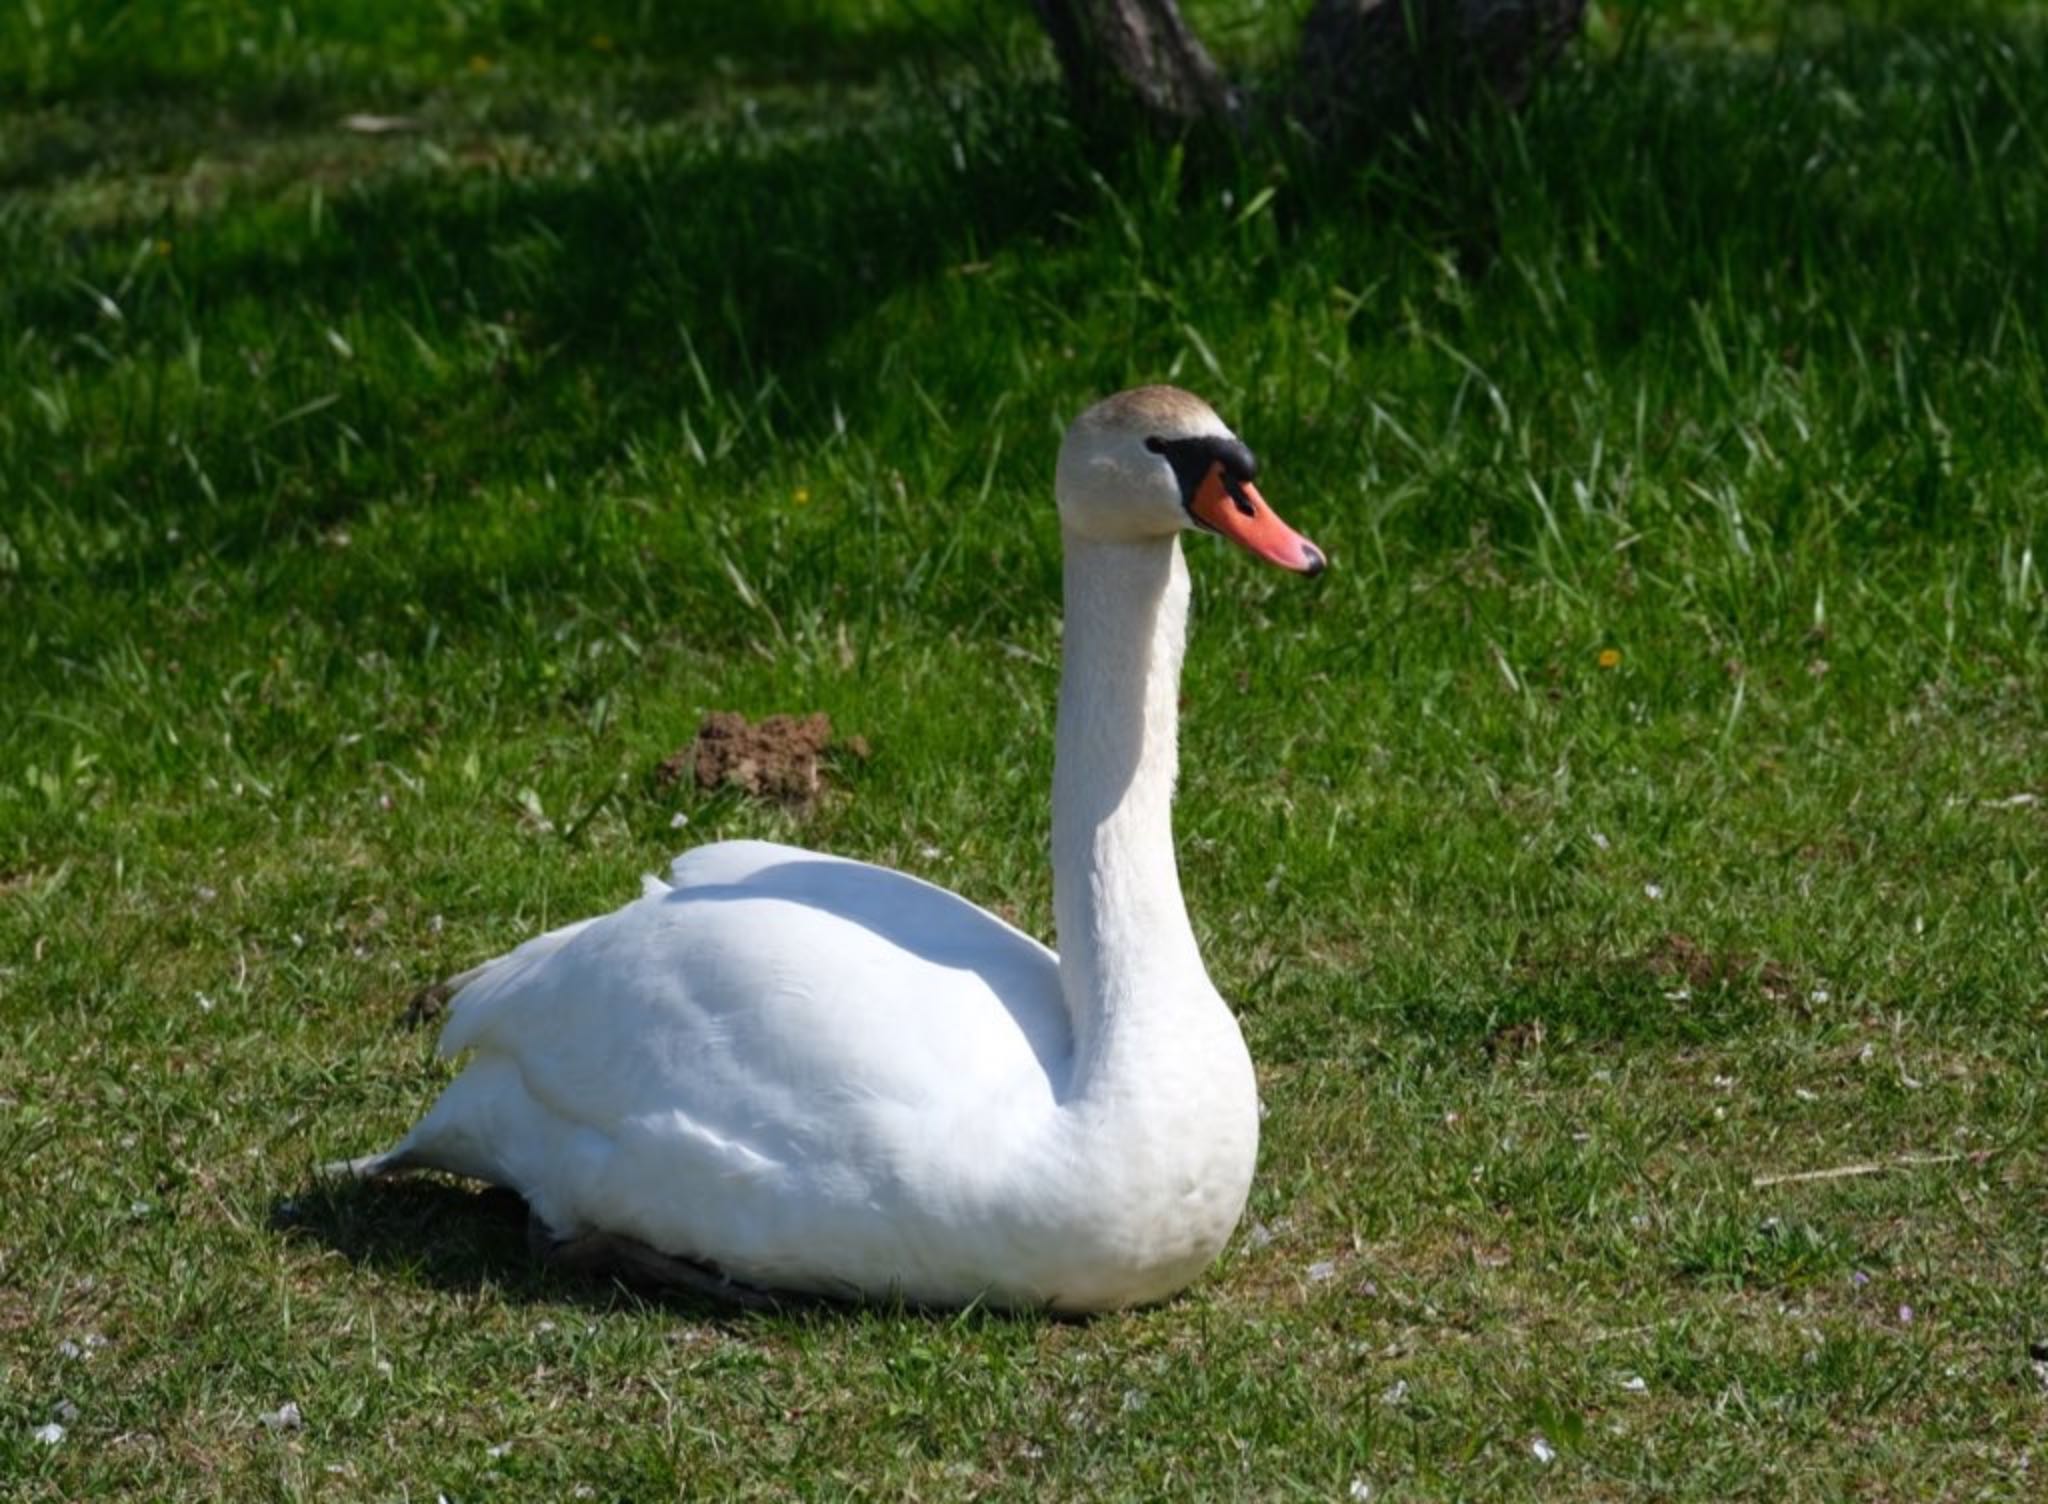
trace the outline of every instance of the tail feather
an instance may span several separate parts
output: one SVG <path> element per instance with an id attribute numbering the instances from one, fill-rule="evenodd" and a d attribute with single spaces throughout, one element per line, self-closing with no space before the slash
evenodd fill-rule
<path id="1" fill-rule="evenodd" d="M 442 984 L 449 999 L 447 1018 L 436 1051 L 443 1058 L 451 1058 L 474 1046 L 486 1031 L 497 1000 L 518 988 L 519 983 L 570 940 L 604 916 L 591 916 L 535 937 L 508 952 L 461 973 Z"/>
<path id="2" fill-rule="evenodd" d="M 530 1104 L 516 1065 L 503 1055 L 491 1060 L 480 1056 L 448 1087 L 424 1119 L 390 1151 L 323 1164 L 318 1173 L 332 1179 L 366 1181 L 422 1170 L 439 1170 L 497 1184 L 510 1184 L 497 1148 L 509 1112 L 515 1121 Z M 603 916 L 591 916 L 533 938 L 513 950 L 450 977 L 425 991 L 414 1006 L 420 1020 L 445 1008 L 447 1015 L 436 1052 L 447 1059 L 477 1045 L 497 1002 L 572 938 Z M 644 882 L 644 893 L 667 892 L 669 884 L 650 876 Z"/>

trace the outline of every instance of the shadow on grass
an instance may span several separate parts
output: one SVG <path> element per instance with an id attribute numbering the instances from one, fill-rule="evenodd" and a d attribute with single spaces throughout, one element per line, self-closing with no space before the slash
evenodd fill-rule
<path id="1" fill-rule="evenodd" d="M 72 515 L 174 523 L 228 562 L 313 537 L 393 495 L 438 504 L 490 480 L 584 473 L 617 463 L 652 438 L 658 450 L 700 444 L 714 464 L 770 447 L 789 416 L 873 402 L 873 381 L 843 391 L 827 357 L 841 334 L 900 292 L 942 274 L 969 239 L 983 256 L 1056 218 L 1082 169 L 1040 94 L 1023 91 L 955 116 L 927 98 L 863 128 L 757 140 L 745 133 L 644 143 L 530 167 L 485 158 L 460 170 L 399 174 L 333 188 L 321 233 L 307 235 L 301 206 L 232 201 L 211 221 L 177 230 L 132 220 L 68 237 L 82 275 L 52 268 L 0 294 L 0 326 L 34 327 L 70 369 L 69 348 L 103 335 L 107 314 L 80 286 L 111 287 L 120 295 L 123 374 L 80 407 L 81 429 L 119 430 L 105 469 L 78 486 L 73 461 L 8 487 L 13 494 L 61 494 Z M 176 566 L 172 553 L 107 558 L 105 584 L 141 587 Z M 197 382 L 156 357 L 200 342 L 234 354 Z M 177 234 L 176 259 L 135 270 L 136 235 Z M 335 339 L 361 346 L 337 364 Z"/>
<path id="2" fill-rule="evenodd" d="M 500 1187 L 475 1188 L 433 1175 L 408 1175 L 374 1181 L 314 1180 L 299 1195 L 274 1204 L 270 1225 L 288 1241 L 315 1243 L 337 1252 L 358 1267 L 447 1291 L 472 1292 L 488 1289 L 515 1303 L 571 1303 L 597 1312 L 659 1304 L 739 1328 L 786 1316 L 831 1323 L 890 1316 L 960 1322 L 963 1312 L 886 1303 L 860 1303 L 821 1296 L 740 1290 L 728 1301 L 708 1291 L 646 1282 L 623 1272 L 565 1270 L 550 1264 L 531 1247 L 528 1203 L 514 1191 Z M 1071 1319 L 1050 1314 L 975 1309 L 974 1321 L 1033 1324 Z"/>
<path id="3" fill-rule="evenodd" d="M 653 1289 L 597 1274 L 565 1271 L 552 1267 L 529 1246 L 527 1202 L 514 1191 L 497 1187 L 475 1188 L 430 1175 L 415 1175 L 365 1182 L 320 1179 L 273 1208 L 272 1225 L 286 1240 L 316 1243 L 341 1254 L 358 1267 L 448 1291 L 492 1290 L 515 1303 L 572 1303 L 597 1310 L 612 1310 L 652 1301 L 737 1320 L 763 1313 L 700 1293 Z M 791 1300 L 790 1308 L 834 1309 L 825 1303 Z"/>
<path id="4" fill-rule="evenodd" d="M 525 73 L 579 63 L 593 70 L 626 66 L 661 75 L 673 94 L 689 97 L 693 76 L 757 81 L 844 81 L 868 78 L 958 41 L 974 28 L 1022 24 L 1022 17 L 977 0 L 936 12 L 924 6 L 841 6 L 814 0 L 696 0 L 686 5 L 650 6 L 638 0 L 600 0 L 571 7 L 536 6 L 515 1 L 439 9 L 393 0 L 324 5 L 276 22 L 233 0 L 190 0 L 170 7 L 123 6 L 102 24 L 44 24 L 33 7 L 0 16 L 0 86 L 39 106 L 144 104 L 173 110 L 204 106 L 252 124 L 289 122 L 342 108 L 401 102 L 441 76 L 486 73 L 508 66 Z"/>
<path id="5" fill-rule="evenodd" d="M 1473 340 L 1505 388 L 1540 388 L 1559 354 L 1558 308 L 1603 367 L 1667 343 L 1695 364 L 1701 308 L 1735 308 L 1760 331 L 1743 359 L 1794 368 L 1812 346 L 1846 348 L 1874 395 L 1863 407 L 1872 445 L 1896 439 L 1896 407 L 1920 403 L 1906 373 L 1896 405 L 1860 341 L 1889 321 L 1948 351 L 1980 347 L 2041 290 L 2044 195 L 2013 190 L 2032 150 L 2013 102 L 2048 74 L 2039 28 L 1974 15 L 1954 26 L 1855 27 L 1780 54 L 1673 50 L 1583 66 L 1519 120 L 1489 119 L 1398 145 L 1372 164 L 1311 164 L 1279 140 L 1186 160 L 1133 141 L 1104 154 L 1074 134 L 1047 79 L 1024 74 L 895 93 L 866 119 L 637 141 L 580 157 L 542 152 L 341 185 L 313 224 L 296 201 L 234 203 L 181 239 L 153 286 L 137 285 L 115 330 L 92 289 L 121 286 L 136 262 L 139 220 L 75 233 L 51 256 L 24 235 L 8 250 L 28 273 L 0 295 L 0 329 L 31 328 L 61 370 L 95 354 L 72 425 L 104 468 L 77 486 L 75 456 L 56 443 L 0 471 L 8 495 L 59 497 L 72 515 L 120 524 L 143 510 L 232 561 L 333 528 L 382 497 L 445 505 L 474 482 L 579 473 L 701 444 L 715 467 L 914 408 L 903 381 L 875 371 L 884 339 L 847 336 L 893 298 L 1028 245 L 1071 263 L 1064 278 L 980 283 L 915 338 L 934 349 L 962 343 L 953 407 L 1003 398 L 1020 357 L 1080 337 L 1045 308 L 1056 295 L 1109 300 L 1140 270 L 1168 289 L 1146 306 L 1134 363 L 1175 348 L 1173 283 L 1182 268 L 1239 264 L 1247 235 L 1211 208 L 1221 180 L 1243 201 L 1277 178 L 1285 224 L 1278 252 L 1246 262 L 1243 305 L 1204 311 L 1218 321 L 1262 318 L 1259 284 L 1311 261 L 1335 277 L 1392 281 L 1388 307 L 1440 297 L 1439 251 L 1556 282 L 1554 306 L 1489 271 L 1469 325 L 1445 316 L 1446 339 Z M 731 27 L 802 52 L 820 12 L 790 3 Z M 95 586 L 148 587 L 177 555 L 108 551 Z M 971 344 L 978 306 L 1013 327 L 1017 350 Z M 1532 525 L 1519 498 L 1472 495 L 1502 529 Z M 202 387 L 181 388 L 178 351 L 221 350 Z M 687 51 L 706 21 L 647 43 Z M 1788 313 L 1817 284 L 1837 294 Z"/>

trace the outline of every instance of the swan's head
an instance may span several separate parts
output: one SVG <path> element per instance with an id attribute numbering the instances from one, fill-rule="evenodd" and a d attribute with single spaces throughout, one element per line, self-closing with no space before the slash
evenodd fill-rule
<path id="1" fill-rule="evenodd" d="M 1166 536 L 1190 528 L 1220 534 L 1269 562 L 1305 574 L 1318 574 L 1327 563 L 1321 551 L 1279 519 L 1253 484 L 1257 466 L 1252 454 L 1203 400 L 1171 386 L 1144 386 L 1119 393 L 1090 406 L 1070 425 L 1059 455 L 1055 485 L 1064 529 L 1076 536 L 1099 541 L 1127 542 Z"/>

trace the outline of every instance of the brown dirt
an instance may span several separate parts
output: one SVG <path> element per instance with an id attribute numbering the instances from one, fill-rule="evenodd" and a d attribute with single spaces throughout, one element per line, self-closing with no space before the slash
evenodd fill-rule
<path id="1" fill-rule="evenodd" d="M 1482 1043 L 1489 1058 L 1496 1061 L 1509 1061 L 1541 1053 L 1547 1033 L 1541 1018 L 1531 1018 L 1498 1027 L 1491 1032 Z"/>
<path id="2" fill-rule="evenodd" d="M 751 796 L 801 808 L 814 803 L 824 790 L 823 767 L 835 744 L 831 719 L 822 712 L 799 715 L 775 714 L 753 723 L 737 712 L 713 711 L 705 716 L 693 741 L 663 761 L 656 772 L 657 785 L 670 786 L 690 772 L 700 790 L 732 788 Z M 862 759 L 869 751 L 863 739 L 856 736 L 837 741 L 836 749 Z"/>
<path id="3" fill-rule="evenodd" d="M 1779 1001 L 1792 995 L 1795 980 L 1785 966 L 1739 952 L 1713 953 L 1692 938 L 1679 932 L 1669 932 L 1644 953 L 1640 962 L 1649 973 L 1664 982 L 1681 982 L 1698 991 L 1753 981 L 1767 997 Z"/>

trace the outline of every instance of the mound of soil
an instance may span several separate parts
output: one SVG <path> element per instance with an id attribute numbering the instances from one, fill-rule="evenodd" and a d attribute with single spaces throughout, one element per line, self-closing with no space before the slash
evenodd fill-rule
<path id="1" fill-rule="evenodd" d="M 751 796 L 800 807 L 815 802 L 823 788 L 821 765 L 835 744 L 830 716 L 820 712 L 803 715 L 774 714 L 752 723 L 738 712 L 716 711 L 706 714 L 693 741 L 664 761 L 657 771 L 657 782 L 666 787 L 690 773 L 701 790 L 732 788 Z M 866 744 L 857 736 L 838 745 L 857 758 L 866 756 Z"/>
<path id="2" fill-rule="evenodd" d="M 1659 982 L 1680 982 L 1694 990 L 1732 987 L 1753 981 L 1768 998 L 1778 1002 L 1790 997 L 1794 989 L 1794 978 L 1788 969 L 1776 962 L 1740 952 L 1715 953 L 1683 933 L 1669 932 L 1640 958 L 1640 964 Z"/>

